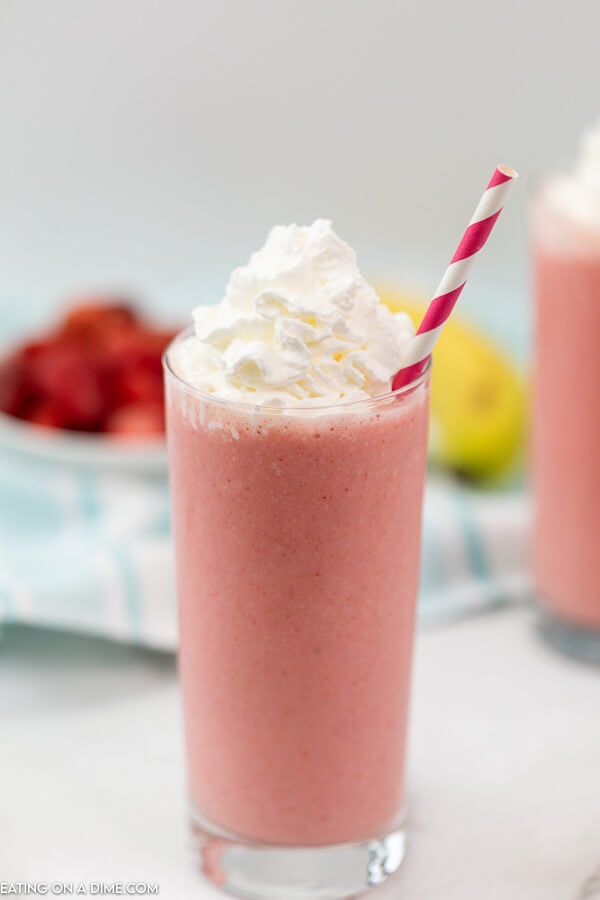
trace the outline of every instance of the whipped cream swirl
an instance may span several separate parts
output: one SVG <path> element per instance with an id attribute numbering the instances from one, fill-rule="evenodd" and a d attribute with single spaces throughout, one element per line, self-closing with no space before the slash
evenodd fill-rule
<path id="1" fill-rule="evenodd" d="M 562 213 L 582 224 L 598 227 L 600 223 L 600 120 L 596 126 L 585 131 L 581 139 L 578 157 L 572 170 L 553 179 L 548 186 L 548 197 L 553 207 Z"/>
<path id="2" fill-rule="evenodd" d="M 216 306 L 201 306 L 194 311 L 195 335 L 177 345 L 173 363 L 178 374 L 194 387 L 226 398 L 253 404 L 279 407 L 322 405 L 379 396 L 390 390 L 392 377 L 401 366 L 404 348 L 414 332 L 409 315 L 391 312 L 360 273 L 354 251 L 335 234 L 329 221 L 318 219 L 309 227 L 273 227 L 263 248 L 253 255 L 247 265 L 233 271 L 223 299 Z"/>

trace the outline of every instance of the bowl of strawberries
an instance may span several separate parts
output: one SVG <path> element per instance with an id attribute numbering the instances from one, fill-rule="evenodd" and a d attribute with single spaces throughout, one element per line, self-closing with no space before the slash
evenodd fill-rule
<path id="1" fill-rule="evenodd" d="M 162 353 L 177 331 L 152 323 L 129 302 L 111 298 L 87 298 L 73 305 L 53 327 L 43 333 L 27 339 L 5 353 L 0 360 L 0 444 L 39 455 L 75 462 L 151 468 L 165 467 L 165 439 Z"/>

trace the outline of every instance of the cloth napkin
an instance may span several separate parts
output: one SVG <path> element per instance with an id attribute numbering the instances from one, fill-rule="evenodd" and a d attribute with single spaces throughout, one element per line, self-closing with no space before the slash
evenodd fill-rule
<path id="1" fill-rule="evenodd" d="M 143 475 L 54 462 L 0 449 L 0 621 L 30 623 L 90 633 L 165 650 L 176 648 L 177 628 L 167 474 Z M 419 609 L 421 621 L 429 623 L 478 611 L 526 594 L 529 588 L 528 544 L 529 514 L 527 500 L 522 492 L 478 492 L 452 480 L 433 476 L 428 479 L 424 518 L 422 574 Z"/>

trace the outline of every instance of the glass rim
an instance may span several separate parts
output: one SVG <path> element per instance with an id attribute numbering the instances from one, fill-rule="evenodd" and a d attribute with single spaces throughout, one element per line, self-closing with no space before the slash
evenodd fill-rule
<path id="1" fill-rule="evenodd" d="M 218 394 L 205 391 L 192 385 L 175 370 L 169 358 L 173 348 L 194 334 L 194 325 L 189 325 L 173 338 L 162 354 L 163 369 L 168 378 L 172 379 L 188 393 L 202 401 L 219 405 L 223 407 L 240 409 L 249 413 L 290 414 L 299 413 L 305 415 L 310 412 L 321 413 L 329 411 L 352 410 L 386 403 L 409 394 L 428 381 L 432 365 L 432 357 L 429 357 L 422 373 L 406 385 L 376 396 L 347 401 L 341 400 L 333 403 L 315 404 L 295 404 L 291 406 L 269 406 L 226 397 Z"/>

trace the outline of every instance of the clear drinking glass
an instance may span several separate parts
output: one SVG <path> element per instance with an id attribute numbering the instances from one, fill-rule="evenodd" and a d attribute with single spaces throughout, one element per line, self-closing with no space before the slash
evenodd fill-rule
<path id="1" fill-rule="evenodd" d="M 422 496 L 426 461 L 429 369 L 414 383 L 380 398 L 319 408 L 267 409 L 225 400 L 192 388 L 172 368 L 172 345 L 165 357 L 168 433 L 180 628 L 180 673 L 183 697 L 192 828 L 202 870 L 215 884 L 246 898 L 345 898 L 379 883 L 398 868 L 404 855 L 404 762 L 415 611 L 419 569 Z"/>
<path id="2" fill-rule="evenodd" d="M 573 220 L 554 209 L 545 184 L 533 196 L 533 248 L 536 320 L 534 419 L 532 456 L 535 509 L 534 546 L 535 577 L 541 615 L 542 633 L 552 644 L 569 654 L 600 663 L 600 579 L 597 574 L 600 551 L 600 355 L 597 344 L 600 333 L 600 228 Z"/>

